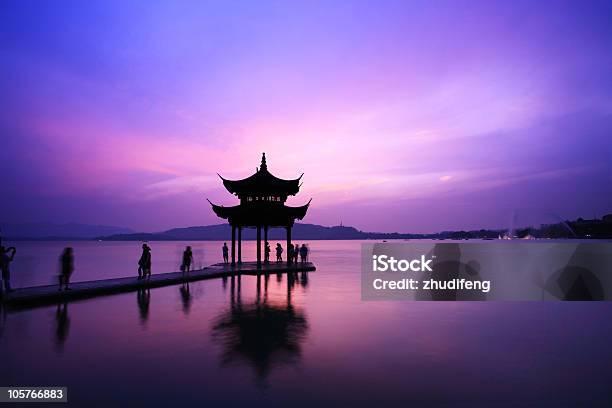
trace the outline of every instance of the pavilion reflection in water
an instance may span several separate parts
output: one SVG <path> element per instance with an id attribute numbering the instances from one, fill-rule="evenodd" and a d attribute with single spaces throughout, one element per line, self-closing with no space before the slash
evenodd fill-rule
<path id="1" fill-rule="evenodd" d="M 306 286 L 308 281 L 307 272 L 299 274 L 287 274 L 287 288 L 286 297 L 281 303 L 277 300 L 272 301 L 268 297 L 269 274 L 257 275 L 257 295 L 254 302 L 243 303 L 241 295 L 241 276 L 230 277 L 230 307 L 221 313 L 213 322 L 212 332 L 213 340 L 222 347 L 221 366 L 244 363 L 251 365 L 255 370 L 257 382 L 264 386 L 267 378 L 273 368 L 277 367 L 298 364 L 301 358 L 302 345 L 307 336 L 308 324 L 305 313 L 292 303 L 292 292 L 296 285 Z"/>

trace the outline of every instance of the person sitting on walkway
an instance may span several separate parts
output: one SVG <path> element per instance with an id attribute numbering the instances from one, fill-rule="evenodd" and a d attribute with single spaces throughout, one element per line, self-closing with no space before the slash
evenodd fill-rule
<path id="1" fill-rule="evenodd" d="M 226 242 L 225 242 L 222 248 L 223 259 L 223 263 L 227 264 L 228 262 L 229 264 L 229 259 L 228 254 L 229 256 L 229 250 Z"/>
<path id="2" fill-rule="evenodd" d="M 276 254 L 277 262 L 282 262 L 282 257 L 283 249 L 279 242 L 278 244 L 277 242 L 276 249 Z"/>
<path id="3" fill-rule="evenodd" d="M 308 253 L 308 249 L 305 244 L 302 244 L 302 245 L 299 252 L 300 252 L 300 256 L 301 260 L 302 263 L 307 262 Z"/>
<path id="4" fill-rule="evenodd" d="M 270 254 L 271 250 L 269 242 L 267 242 L 265 243 L 264 254 L 264 261 L 265 263 L 269 263 Z"/>
<path id="5" fill-rule="evenodd" d="M 150 248 L 147 244 L 143 244 L 142 247 L 142 251 L 141 256 L 138 262 L 138 279 L 140 279 L 146 276 L 147 269 L 147 265 L 150 264 Z"/>
<path id="6" fill-rule="evenodd" d="M 7 293 L 12 291 L 10 284 L 10 264 L 13 260 L 16 252 L 16 248 L 14 247 L 5 248 L 4 246 L 0 246 L 0 266 L 2 277 L 3 284 L 5 289 Z M 0 283 L 0 293 L 2 293 L 2 286 Z M 8 253 L 11 252 L 11 255 Z"/>
<path id="7" fill-rule="evenodd" d="M 192 264 L 193 262 L 193 255 L 192 251 L 191 246 L 187 246 L 184 252 L 183 251 L 183 256 L 181 268 L 181 271 L 185 272 L 189 272 Z"/>
<path id="8" fill-rule="evenodd" d="M 59 279 L 59 290 L 61 291 L 63 286 L 65 290 L 70 290 L 69 285 L 70 278 L 74 270 L 74 262 L 73 249 L 70 247 L 66 247 L 63 252 L 60 258 L 61 268 L 61 273 Z"/>

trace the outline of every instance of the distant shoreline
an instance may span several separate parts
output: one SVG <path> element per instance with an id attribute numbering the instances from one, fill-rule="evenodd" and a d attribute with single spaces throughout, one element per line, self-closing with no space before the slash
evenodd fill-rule
<path id="1" fill-rule="evenodd" d="M 316 240 L 410 240 L 414 239 L 451 240 L 481 239 L 486 240 L 496 240 L 501 238 L 518 239 L 612 239 L 612 215 L 607 215 L 600 219 L 585 220 L 580 218 L 573 221 L 567 221 L 554 224 L 545 224 L 538 227 L 523 227 L 510 231 L 506 229 L 459 231 L 446 231 L 429 234 L 365 232 L 349 226 L 336 226 L 328 227 L 314 224 L 296 223 L 292 229 L 293 241 Z M 109 235 L 100 235 L 80 236 L 76 233 L 63 235 L 65 233 L 33 236 L 35 234 L 21 234 L 8 232 L 2 239 L 6 241 L 147 241 L 228 241 L 231 236 L 231 227 L 227 224 L 178 228 L 156 233 L 121 233 Z M 268 235 L 269 241 L 283 241 L 287 238 L 284 228 L 270 228 Z M 244 241 L 256 240 L 256 232 L 254 228 L 244 228 L 242 237 Z"/>

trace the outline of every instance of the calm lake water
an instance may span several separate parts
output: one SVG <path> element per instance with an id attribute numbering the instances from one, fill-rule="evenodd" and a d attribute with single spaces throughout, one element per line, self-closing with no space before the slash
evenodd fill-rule
<path id="1" fill-rule="evenodd" d="M 256 277 L 196 282 L 189 285 L 153 289 L 148 293 L 127 293 L 61 305 L 0 314 L 0 385 L 69 386 L 69 401 L 76 406 L 216 406 L 289 406 L 335 405 L 342 406 L 480 406 L 484 407 L 545 406 L 611 406 L 612 394 L 612 302 L 362 302 L 360 296 L 360 241 L 314 241 L 309 244 L 317 271 L 288 280 L 286 275 L 262 277 L 258 294 Z M 75 242 L 75 281 L 135 275 L 140 250 L 138 242 Z M 55 283 L 59 255 L 66 242 L 20 242 L 12 271 L 14 286 Z M 220 242 L 152 242 L 153 273 L 177 270 L 184 245 L 192 245 L 197 266 L 220 261 Z M 254 258 L 254 244 L 246 243 L 245 259 Z"/>

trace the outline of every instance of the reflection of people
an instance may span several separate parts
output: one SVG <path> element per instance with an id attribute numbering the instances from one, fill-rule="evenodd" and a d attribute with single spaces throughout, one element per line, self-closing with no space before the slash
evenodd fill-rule
<path id="1" fill-rule="evenodd" d="M 282 262 L 282 257 L 283 249 L 279 242 L 278 244 L 277 242 L 276 247 L 276 258 L 277 262 Z"/>
<path id="2" fill-rule="evenodd" d="M 193 255 L 192 251 L 191 246 L 187 246 L 184 252 L 183 253 L 183 257 L 182 261 L 181 270 L 184 272 L 189 272 L 193 261 Z"/>
<path id="3" fill-rule="evenodd" d="M 57 305 L 56 314 L 56 321 L 57 325 L 56 330 L 56 342 L 61 352 L 63 346 L 67 339 L 69 331 L 70 321 L 68 313 L 68 302 L 64 302 Z"/>
<path id="4" fill-rule="evenodd" d="M 229 263 L 229 251 L 226 241 L 223 245 L 222 250 L 223 257 L 223 261 L 225 264 Z"/>
<path id="5" fill-rule="evenodd" d="M 192 297 L 190 293 L 190 289 L 189 284 L 187 281 L 186 283 L 182 284 L 179 290 L 181 297 L 183 311 L 186 315 L 189 313 L 191 305 Z"/>
<path id="6" fill-rule="evenodd" d="M 10 283 L 10 264 L 13 260 L 16 252 L 16 248 L 14 247 L 5 248 L 4 246 L 0 246 L 0 267 L 2 275 L 2 279 L 4 287 L 7 292 L 11 292 L 12 290 Z M 2 285 L 0 285 L 0 294 L 2 291 Z M 11 255 L 8 253 L 11 252 Z"/>
<path id="7" fill-rule="evenodd" d="M 61 272 L 59 282 L 59 290 L 61 291 L 63 286 L 65 290 L 70 290 L 69 285 L 70 278 L 74 270 L 74 262 L 73 249 L 70 247 L 66 247 L 63 252 L 60 259 L 61 267 Z"/>
<path id="8" fill-rule="evenodd" d="M 301 274 L 300 281 L 300 285 L 304 288 L 306 288 L 308 285 L 308 272 L 302 272 Z"/>
<path id="9" fill-rule="evenodd" d="M 147 276 L 147 271 L 151 264 L 151 248 L 146 244 L 142 244 L 142 253 L 140 258 L 138 262 L 139 267 L 138 268 L 138 278 L 140 279 Z"/>
<path id="10" fill-rule="evenodd" d="M 3 306 L 3 302 L 0 302 L 0 339 L 2 339 L 3 334 L 5 330 L 6 324 L 6 311 L 4 307 Z"/>
<path id="11" fill-rule="evenodd" d="M 147 321 L 149 313 L 150 295 L 150 290 L 148 289 L 142 288 L 138 290 L 137 297 L 137 301 L 139 309 L 140 317 L 142 323 L 145 323 Z"/>
<path id="12" fill-rule="evenodd" d="M 269 242 L 267 242 L 265 243 L 264 254 L 264 262 L 267 263 L 269 262 L 270 254 L 271 250 Z"/>

